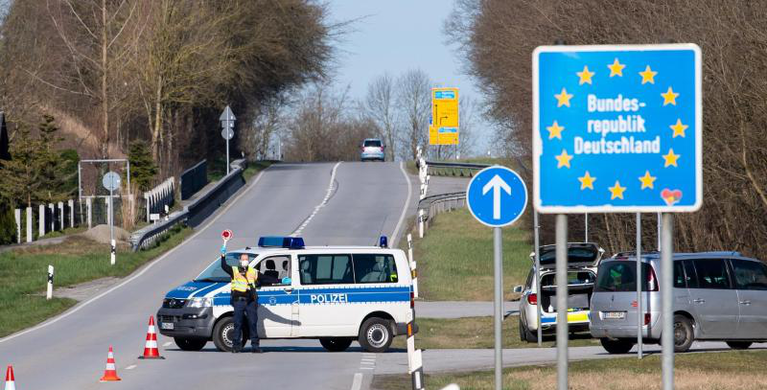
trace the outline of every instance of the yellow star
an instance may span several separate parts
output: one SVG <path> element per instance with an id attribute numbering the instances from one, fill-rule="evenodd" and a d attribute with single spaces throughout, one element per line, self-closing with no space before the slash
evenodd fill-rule
<path id="1" fill-rule="evenodd" d="M 608 188 L 611 193 L 611 200 L 617 198 L 624 199 L 623 194 L 626 189 L 626 187 L 621 187 L 619 181 L 616 180 L 615 185 L 612 187 Z"/>
<path id="2" fill-rule="evenodd" d="M 553 121 L 555 122 L 550 126 L 546 127 L 550 134 L 548 139 L 557 138 L 562 139 L 561 134 L 562 131 L 565 130 L 565 127 L 558 125 L 557 121 Z"/>
<path id="3" fill-rule="evenodd" d="M 648 170 L 643 177 L 639 177 L 639 179 L 642 184 L 641 183 L 641 188 L 642 190 L 646 188 L 654 189 L 654 182 L 656 179 L 656 177 L 650 175 L 649 170 Z"/>
<path id="4" fill-rule="evenodd" d="M 674 167 L 678 167 L 677 162 L 677 161 L 680 157 L 680 155 L 674 153 L 673 149 L 669 149 L 669 151 L 667 155 L 663 155 L 662 157 L 664 158 L 665 162 L 664 167 L 669 167 L 667 166 L 673 165 Z"/>
<path id="5" fill-rule="evenodd" d="M 625 67 L 627 65 L 621 64 L 620 64 L 618 59 L 616 58 L 615 57 L 614 63 L 610 65 L 607 65 L 611 72 L 609 77 L 613 77 L 613 76 L 617 75 L 622 77 L 622 71 Z"/>
<path id="6" fill-rule="evenodd" d="M 579 81 L 579 85 L 581 85 L 585 83 L 592 84 L 592 78 L 595 74 L 595 72 L 593 72 L 589 71 L 587 66 L 584 66 L 583 71 L 579 72 L 576 72 L 580 79 Z"/>
<path id="7" fill-rule="evenodd" d="M 561 94 L 556 94 L 554 95 L 557 100 L 558 100 L 558 104 L 557 107 L 561 107 L 563 105 L 570 107 L 570 100 L 573 96 L 572 94 L 568 94 L 565 88 L 564 87 L 560 93 Z"/>
<path id="8" fill-rule="evenodd" d="M 670 103 L 671 104 L 676 105 L 676 101 L 675 100 L 679 95 L 679 93 L 677 93 L 673 92 L 672 88 L 670 86 L 667 91 L 667 92 L 661 94 L 661 95 L 664 99 L 664 101 L 663 106 L 664 106 Z"/>
<path id="9" fill-rule="evenodd" d="M 683 125 L 681 121 L 681 119 L 678 119 L 676 124 L 669 126 L 673 131 L 673 135 L 672 138 L 679 136 L 685 137 L 685 131 L 688 127 L 688 125 Z"/>
<path id="10" fill-rule="evenodd" d="M 561 167 L 565 166 L 570 169 L 570 161 L 573 157 L 572 155 L 568 155 L 566 150 L 564 149 L 563 149 L 561 154 L 555 157 L 558 162 L 557 168 L 561 168 Z"/>
<path id="11" fill-rule="evenodd" d="M 653 72 L 648 64 L 643 72 L 638 72 L 642 77 L 642 84 L 644 84 L 648 82 L 652 84 L 654 84 L 654 77 L 658 72 L 654 71 Z"/>
<path id="12" fill-rule="evenodd" d="M 584 176 L 583 177 L 579 177 L 578 179 L 581 183 L 581 185 L 580 189 L 583 190 L 586 188 L 594 189 L 593 184 L 593 183 L 598 178 L 590 176 L 589 172 L 587 171 L 586 171 Z"/>

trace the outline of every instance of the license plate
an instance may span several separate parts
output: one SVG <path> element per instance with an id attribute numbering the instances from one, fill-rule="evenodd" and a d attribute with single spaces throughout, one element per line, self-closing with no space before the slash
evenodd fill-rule
<path id="1" fill-rule="evenodd" d="M 624 319 L 626 314 L 626 312 L 604 312 L 604 318 L 607 319 Z"/>
<path id="2" fill-rule="evenodd" d="M 174 323 L 163 322 L 162 324 L 161 322 L 161 329 L 166 330 L 174 330 Z"/>

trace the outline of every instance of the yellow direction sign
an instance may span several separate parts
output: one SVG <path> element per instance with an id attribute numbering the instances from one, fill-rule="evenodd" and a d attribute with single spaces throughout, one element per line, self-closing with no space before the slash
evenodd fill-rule
<path id="1" fill-rule="evenodd" d="M 432 118 L 429 130 L 429 139 L 431 145 L 451 145 L 459 143 L 459 94 L 457 88 L 432 88 Z"/>

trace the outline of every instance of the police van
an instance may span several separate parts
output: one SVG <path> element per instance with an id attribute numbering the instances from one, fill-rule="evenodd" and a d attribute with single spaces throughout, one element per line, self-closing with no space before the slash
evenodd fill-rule
<path id="1" fill-rule="evenodd" d="M 305 246 L 301 237 L 261 237 L 257 246 L 228 252 L 225 256 L 226 263 L 237 266 L 242 254 L 247 254 L 260 279 L 278 281 L 269 285 L 262 285 L 258 290 L 258 332 L 261 339 L 318 338 L 322 346 L 329 351 L 344 351 L 356 339 L 363 349 L 370 352 L 382 352 L 387 350 L 396 335 L 406 334 L 407 323 L 412 320 L 414 299 L 411 274 L 407 258 L 402 250 L 387 248 L 386 237 L 381 237 L 379 246 L 368 247 L 354 246 L 329 246 L 317 247 Z M 173 339 L 181 350 L 199 351 L 211 340 L 219 351 L 231 351 L 233 342 L 233 309 L 230 303 L 230 276 L 220 267 L 220 258 L 216 258 L 197 278 L 168 292 L 157 314 L 160 333 Z M 243 326 L 243 343 L 248 339 L 247 326 Z"/>

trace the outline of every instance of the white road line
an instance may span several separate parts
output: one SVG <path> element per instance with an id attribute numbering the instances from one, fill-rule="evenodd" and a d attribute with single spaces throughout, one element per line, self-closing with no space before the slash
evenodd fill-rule
<path id="1" fill-rule="evenodd" d="M 400 216 L 400 218 L 391 236 L 391 244 L 395 246 L 398 245 L 398 236 L 404 220 L 406 215 L 407 210 L 410 204 L 411 197 L 412 191 L 412 185 L 410 179 L 407 174 L 404 168 L 404 162 L 400 162 L 400 169 L 407 183 L 408 191 L 408 195 Z"/>
<path id="2" fill-rule="evenodd" d="M 137 367 L 136 365 L 131 365 L 129 366 L 128 366 L 124 369 L 127 370 L 131 370 Z"/>
<path id="3" fill-rule="evenodd" d="M 351 388 L 351 390 L 360 390 L 361 388 L 362 383 L 363 375 L 362 373 L 355 373 L 353 381 Z"/>
<path id="4" fill-rule="evenodd" d="M 163 344 L 163 347 L 167 347 L 171 345 L 173 343 L 171 342 L 167 342 Z"/>
<path id="5" fill-rule="evenodd" d="M 257 178 L 232 200 L 224 209 L 219 212 L 199 230 L 158 258 L 145 265 L 144 268 L 119 284 L 100 294 L 92 298 L 77 305 L 70 310 L 58 316 L 36 326 L 0 339 L 0 343 L 8 341 L 26 334 L 43 328 L 53 324 L 77 312 L 86 306 L 127 284 L 141 276 L 157 264 L 172 254 L 186 243 L 195 238 L 204 231 L 217 220 L 243 196 L 249 191 L 251 187 L 255 186 L 269 168 L 269 167 L 260 172 Z"/>
<path id="6" fill-rule="evenodd" d="M 360 367 L 360 369 L 365 370 L 373 370 L 376 368 L 374 367 Z"/>
<path id="7" fill-rule="evenodd" d="M 335 178 L 337 169 L 341 162 L 337 162 L 332 169 L 330 181 L 324 199 L 315 207 L 313 211 L 309 216 L 290 236 L 298 236 L 316 215 L 327 203 L 332 193 L 335 188 Z"/>

